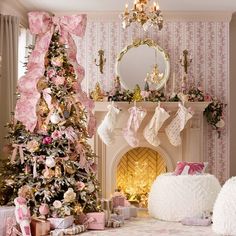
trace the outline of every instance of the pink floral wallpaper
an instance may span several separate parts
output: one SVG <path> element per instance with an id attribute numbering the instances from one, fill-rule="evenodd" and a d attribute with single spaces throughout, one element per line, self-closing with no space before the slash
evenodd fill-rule
<path id="1" fill-rule="evenodd" d="M 149 37 L 157 41 L 160 46 L 168 52 L 170 56 L 171 70 L 170 78 L 167 84 L 167 92 L 170 92 L 172 87 L 172 77 L 174 71 L 176 78 L 176 87 L 180 89 L 182 69 L 178 61 L 181 54 L 184 49 L 188 49 L 193 59 L 193 61 L 189 69 L 189 83 L 201 84 L 205 91 L 219 98 L 224 102 L 228 104 L 229 100 L 229 22 L 221 20 L 208 21 L 193 21 L 187 20 L 169 21 L 165 21 L 162 31 L 158 31 L 152 30 L 148 32 L 144 32 L 141 28 L 135 27 L 130 27 L 123 31 L 119 18 L 112 17 L 111 20 L 89 19 L 84 39 L 76 39 L 76 43 L 78 47 L 78 58 L 80 62 L 84 67 L 86 72 L 86 76 L 83 82 L 84 89 L 88 91 L 94 88 L 96 82 L 99 81 L 102 87 L 105 91 L 109 91 L 112 87 L 115 73 L 115 63 L 117 54 L 127 45 L 131 43 L 133 39 Z M 204 148 L 205 160 L 209 162 L 209 171 L 217 176 L 222 183 L 229 177 L 229 142 L 228 111 L 226 108 L 225 117 L 226 126 L 222 133 L 220 138 L 218 138 L 216 132 L 211 130 L 210 126 L 206 125 L 204 140 L 205 146 Z M 98 57 L 97 51 L 101 49 L 105 50 L 106 63 L 104 70 L 104 74 L 100 74 L 99 67 L 95 66 L 94 59 Z"/>

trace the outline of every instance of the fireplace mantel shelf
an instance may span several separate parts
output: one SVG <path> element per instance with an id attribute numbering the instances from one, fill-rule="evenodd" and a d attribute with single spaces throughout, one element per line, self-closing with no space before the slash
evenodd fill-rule
<path id="1" fill-rule="evenodd" d="M 185 105 L 187 107 L 191 107 L 194 111 L 199 112 L 203 112 L 210 102 L 186 102 Z M 148 111 L 153 111 L 156 107 L 158 103 L 156 102 L 138 102 L 137 101 L 136 106 L 140 106 L 144 108 Z M 112 103 L 110 102 L 95 102 L 95 106 L 94 111 L 97 112 L 103 112 L 107 111 L 107 106 Z M 161 106 L 166 109 L 169 110 L 177 110 L 178 106 L 178 102 L 161 102 Z M 114 104 L 118 107 L 123 110 L 128 109 L 133 106 L 134 106 L 134 102 L 128 103 L 130 102 L 114 102 Z"/>

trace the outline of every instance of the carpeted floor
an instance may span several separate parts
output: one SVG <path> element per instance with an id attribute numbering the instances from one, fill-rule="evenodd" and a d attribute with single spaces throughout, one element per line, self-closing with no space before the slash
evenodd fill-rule
<path id="1" fill-rule="evenodd" d="M 116 236 L 170 236 L 168 235 L 175 236 L 216 236 L 218 235 L 212 232 L 211 226 L 204 227 L 196 226 L 185 226 L 180 223 L 167 222 L 161 221 L 148 217 L 143 218 L 139 217 L 140 218 L 132 218 L 131 220 L 125 221 L 125 224 L 120 228 L 110 228 L 103 231 L 88 231 L 82 234 L 83 236 L 87 236 L 91 235 L 96 236 L 96 235 L 101 236 L 107 236 L 111 235 Z"/>

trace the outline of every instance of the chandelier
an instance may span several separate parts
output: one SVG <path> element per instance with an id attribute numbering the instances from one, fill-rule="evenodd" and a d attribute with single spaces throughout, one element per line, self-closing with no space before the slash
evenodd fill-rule
<path id="1" fill-rule="evenodd" d="M 155 84 L 159 84 L 162 80 L 164 77 L 164 73 L 160 73 L 159 70 L 158 66 L 159 65 L 155 64 L 151 72 L 152 73 L 147 73 L 147 75 L 145 79 L 145 80 Z"/>
<path id="2" fill-rule="evenodd" d="M 159 30 L 161 30 L 163 26 L 163 19 L 162 12 L 160 11 L 158 3 L 154 2 L 152 6 L 148 6 L 149 0 L 134 0 L 133 8 L 129 11 L 128 6 L 128 4 L 126 4 L 124 13 L 121 14 L 122 24 L 122 25 L 124 29 L 128 27 L 132 23 L 137 22 L 135 23 L 140 23 L 145 31 L 149 29 L 149 27 L 154 27 L 152 26 L 158 27 Z"/>

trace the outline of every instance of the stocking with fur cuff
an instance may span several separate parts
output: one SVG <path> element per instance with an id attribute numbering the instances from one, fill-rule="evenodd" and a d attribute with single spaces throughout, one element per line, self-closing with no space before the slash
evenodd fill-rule
<path id="1" fill-rule="evenodd" d="M 102 122 L 98 128 L 97 130 L 98 134 L 102 140 L 106 145 L 110 145 L 113 142 L 114 138 L 113 132 L 114 130 L 117 119 L 118 113 L 119 115 L 120 110 L 112 104 L 110 105 L 108 105 L 108 112 L 104 118 Z"/>

